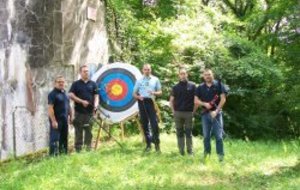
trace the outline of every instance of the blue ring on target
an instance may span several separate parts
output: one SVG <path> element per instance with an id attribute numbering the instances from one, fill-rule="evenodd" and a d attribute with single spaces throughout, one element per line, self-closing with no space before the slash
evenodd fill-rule
<path id="1" fill-rule="evenodd" d="M 100 104 L 106 109 L 110 111 L 117 112 L 123 111 L 126 110 L 132 106 L 136 101 L 133 96 L 133 90 L 135 83 L 136 79 L 135 76 L 128 71 L 124 69 L 118 68 L 114 68 L 106 71 L 97 79 L 97 83 L 99 91 L 98 91 L 100 98 Z M 120 80 L 127 85 L 127 93 L 122 99 L 118 100 L 114 100 L 109 97 L 109 92 L 107 92 L 107 85 L 108 85 L 110 81 L 116 80 L 116 79 Z"/>
<path id="2" fill-rule="evenodd" d="M 119 73 L 113 73 L 103 78 L 102 82 L 102 86 L 100 84 L 100 89 L 105 89 L 102 87 L 105 87 L 104 85 L 109 83 L 112 79 L 113 80 L 117 78 L 117 79 L 121 79 L 128 85 L 126 86 L 131 86 L 132 88 L 128 88 L 128 91 L 126 95 L 122 100 L 122 101 L 111 100 L 108 95 L 106 91 L 105 90 L 101 90 L 100 93 L 101 96 L 104 101 L 110 101 L 110 105 L 116 107 L 120 107 L 124 106 L 129 103 L 132 98 L 133 88 L 133 87 L 134 85 L 129 77 L 123 74 Z"/>

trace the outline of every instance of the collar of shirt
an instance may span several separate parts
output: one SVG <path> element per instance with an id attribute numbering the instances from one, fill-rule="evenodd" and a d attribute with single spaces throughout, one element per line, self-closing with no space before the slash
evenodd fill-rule
<path id="1" fill-rule="evenodd" d="M 186 80 L 182 81 L 181 79 L 179 82 L 180 83 L 178 84 L 185 85 L 189 82 Z"/>
<path id="2" fill-rule="evenodd" d="M 153 77 L 149 76 L 145 76 L 144 74 L 143 79 L 144 80 L 149 80 Z"/>
<path id="3" fill-rule="evenodd" d="M 85 81 L 81 78 L 78 80 L 86 84 L 90 82 L 90 79 L 89 79 L 86 81 Z"/>
<path id="4" fill-rule="evenodd" d="M 214 79 L 214 82 L 213 80 L 210 86 L 208 86 L 206 82 L 204 82 L 204 86 L 207 88 L 211 88 L 217 85 L 215 84 L 217 83 Z"/>
<path id="5" fill-rule="evenodd" d="M 66 91 L 63 89 L 59 89 L 55 87 L 54 90 L 58 92 L 64 93 Z"/>

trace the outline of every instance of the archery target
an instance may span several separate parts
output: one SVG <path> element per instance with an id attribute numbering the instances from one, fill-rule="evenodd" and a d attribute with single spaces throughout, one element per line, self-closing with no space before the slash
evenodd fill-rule
<path id="1" fill-rule="evenodd" d="M 113 122 L 119 122 L 132 115 L 138 112 L 137 103 L 133 96 L 133 90 L 136 80 L 143 76 L 141 73 L 135 66 L 129 64 L 121 63 L 114 63 L 112 64 L 105 65 L 93 75 L 92 80 L 96 82 L 98 87 L 98 91 L 100 100 L 101 117 L 105 117 L 109 116 L 109 119 Z"/>

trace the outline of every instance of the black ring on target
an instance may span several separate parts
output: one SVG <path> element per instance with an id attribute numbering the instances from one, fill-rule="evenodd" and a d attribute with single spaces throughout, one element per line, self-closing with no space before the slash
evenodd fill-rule
<path id="1" fill-rule="evenodd" d="M 110 111 L 115 112 L 119 112 L 124 111 L 133 106 L 136 101 L 133 96 L 133 89 L 136 81 L 136 77 L 131 73 L 125 69 L 119 68 L 112 68 L 102 73 L 99 77 L 96 82 L 99 90 L 98 92 L 100 97 L 100 103 L 102 107 Z"/>

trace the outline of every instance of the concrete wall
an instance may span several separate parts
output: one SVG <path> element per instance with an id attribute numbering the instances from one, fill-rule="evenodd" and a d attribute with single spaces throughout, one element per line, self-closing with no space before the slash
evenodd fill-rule
<path id="1" fill-rule="evenodd" d="M 108 43 L 104 20 L 105 10 L 103 2 L 99 0 L 0 0 L 0 159 L 8 158 L 14 154 L 14 136 L 15 138 L 15 148 L 17 156 L 36 151 L 48 145 L 48 135 L 49 127 L 47 115 L 47 95 L 53 87 L 53 78 L 60 73 L 66 77 L 68 85 L 67 90 L 72 81 L 77 79 L 77 71 L 79 66 L 83 64 L 89 64 L 94 70 L 98 67 L 99 63 L 106 64 L 108 60 Z M 96 9 L 96 21 L 87 20 L 87 6 Z"/>

